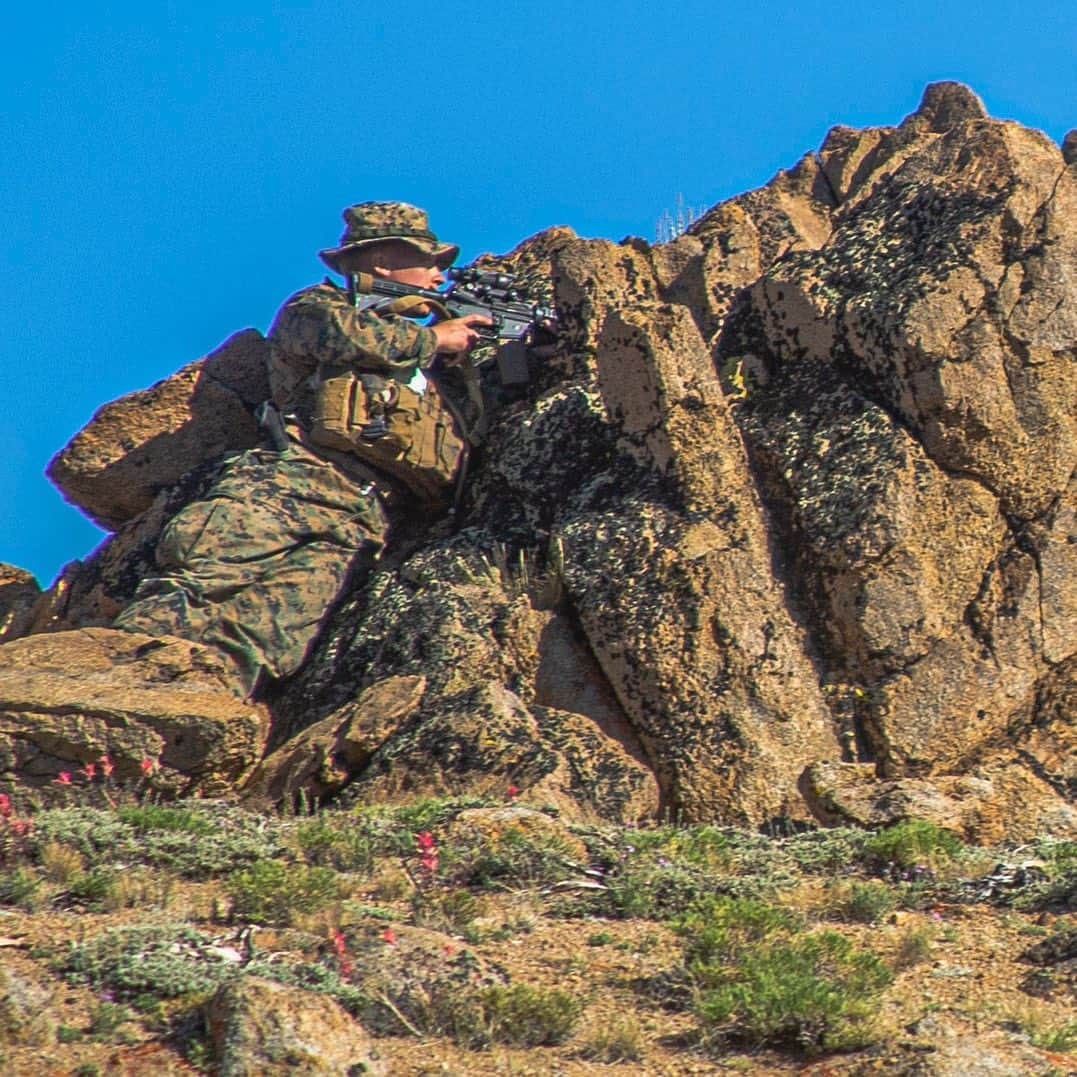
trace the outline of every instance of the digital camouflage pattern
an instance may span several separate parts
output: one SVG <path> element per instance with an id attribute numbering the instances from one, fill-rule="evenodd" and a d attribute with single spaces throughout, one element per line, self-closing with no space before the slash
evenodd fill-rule
<path id="1" fill-rule="evenodd" d="M 270 346 L 270 384 L 274 402 L 282 411 L 294 411 L 308 428 L 313 406 L 313 378 L 320 365 L 359 372 L 378 373 L 407 383 L 417 368 L 427 365 L 434 357 L 437 340 L 433 330 L 396 314 L 356 309 L 347 291 L 328 280 L 291 296 L 281 309 L 268 334 Z"/>
<path id="2" fill-rule="evenodd" d="M 348 206 L 342 213 L 346 228 L 337 247 L 321 251 L 320 256 L 330 268 L 341 271 L 341 258 L 370 245 L 389 239 L 401 240 L 434 257 L 436 264 L 443 269 L 450 265 L 459 253 L 457 245 L 441 244 L 430 229 L 426 212 L 408 203 L 371 201 Z"/>
<path id="3" fill-rule="evenodd" d="M 115 627 L 155 635 L 174 635 L 218 648 L 235 662 L 244 693 L 251 693 L 262 671 L 275 678 L 285 677 L 300 667 L 329 610 L 350 579 L 369 568 L 384 545 L 389 519 L 369 487 L 297 444 L 282 453 L 255 448 L 227 461 L 203 498 L 186 506 L 164 528 L 155 553 L 160 575 L 142 582 L 131 605 L 115 620 Z"/>
<path id="4" fill-rule="evenodd" d="M 356 308 L 348 291 L 328 280 L 296 293 L 283 305 L 269 332 L 269 378 L 273 402 L 289 419 L 289 447 L 282 451 L 254 449 L 226 461 L 205 495 L 184 507 L 163 529 L 155 553 L 158 575 L 143 580 L 130 606 L 114 621 L 115 627 L 156 635 L 174 635 L 218 648 L 234 661 L 242 689 L 250 694 L 264 675 L 282 679 L 300 668 L 332 605 L 351 582 L 372 565 L 385 543 L 390 521 L 360 461 L 310 443 L 316 388 L 326 372 L 382 376 L 405 384 L 434 357 L 437 341 L 434 331 L 388 311 Z M 385 238 L 401 238 L 441 259 L 455 257 L 457 248 L 439 245 L 422 211 L 402 203 L 363 203 L 345 210 L 346 231 L 336 255 Z M 388 497 L 394 494 L 387 484 L 379 487 Z"/>

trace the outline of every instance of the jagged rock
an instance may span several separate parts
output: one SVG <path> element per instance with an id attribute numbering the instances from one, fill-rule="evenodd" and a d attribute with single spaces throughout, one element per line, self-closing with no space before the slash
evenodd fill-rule
<path id="1" fill-rule="evenodd" d="M 970 121 L 910 146 L 901 165 L 851 211 L 842 206 L 825 249 L 784 259 L 753 287 L 754 337 L 764 339 L 773 369 L 804 363 L 832 364 L 906 424 L 938 466 L 978 481 L 1000 498 L 1004 511 L 1025 520 L 1045 513 L 1070 478 L 1075 447 L 1073 363 L 1069 351 L 1077 334 L 1077 300 L 1065 291 L 1077 257 L 1077 231 L 1073 227 L 1077 181 L 1065 171 L 1057 147 L 1044 136 L 1009 122 Z"/>
<path id="2" fill-rule="evenodd" d="M 167 637 L 159 639 L 110 629 L 94 628 L 30 636 L 0 646 L 0 782 L 38 791 L 38 796 L 62 795 L 62 788 L 53 784 L 60 771 L 71 772 L 108 754 L 115 767 L 114 781 L 120 784 L 138 781 L 143 759 L 160 765 L 155 782 L 161 790 L 210 796 L 230 792 L 260 757 L 268 726 L 268 715 L 263 706 L 246 703 L 232 693 L 225 659 L 194 643 Z"/>
<path id="3" fill-rule="evenodd" d="M 502 797 L 510 786 L 516 786 L 528 799 L 555 807 L 567 818 L 599 818 L 628 822 L 654 817 L 659 809 L 658 790 L 651 770 L 614 739 L 603 734 L 594 721 L 579 714 L 526 704 L 501 684 L 493 683 L 441 698 L 385 742 L 374 755 L 369 766 L 347 790 L 348 798 L 366 801 L 421 795 L 446 795 L 465 788 L 478 795 Z"/>
<path id="4" fill-rule="evenodd" d="M 1077 802 L 1077 666 L 1077 654 L 1050 671 L 1037 686 L 1035 697 L 1028 707 L 1015 716 L 1008 731 L 1020 759 L 1039 777 L 1071 802 Z"/>
<path id="5" fill-rule="evenodd" d="M 941 82 L 928 85 L 917 109 L 897 126 L 858 130 L 839 125 L 829 132 L 819 152 L 819 160 L 836 200 L 847 211 L 869 196 L 880 182 L 888 179 L 910 155 L 920 150 L 932 136 L 942 134 L 967 121 L 987 119 L 987 113 L 981 101 L 968 87 L 956 82 Z"/>
<path id="6" fill-rule="evenodd" d="M 17 638 L 26 632 L 32 621 L 32 609 L 40 594 L 41 590 L 34 576 L 27 571 L 5 563 L 0 563 L 0 642 Z"/>
<path id="7" fill-rule="evenodd" d="M 571 815 L 582 812 L 612 819 L 639 819 L 658 811 L 658 788 L 637 737 L 572 619 L 546 606 L 557 600 L 555 582 L 536 569 L 533 577 L 525 565 L 499 567 L 482 552 L 490 540 L 480 532 L 466 532 L 418 552 L 397 567 L 377 573 L 360 602 L 337 613 L 308 666 L 275 704 L 280 738 L 294 737 L 307 722 L 323 720 L 315 736 L 329 735 L 350 712 L 364 706 L 366 688 L 393 678 L 424 678 L 423 704 L 385 736 L 364 766 L 351 766 L 346 800 L 413 793 L 444 794 L 464 789 L 499 797 L 514 784 L 531 799 L 540 797 Z"/>
<path id="8" fill-rule="evenodd" d="M 688 233 L 702 241 L 704 251 L 700 268 L 703 279 L 703 305 L 693 307 L 703 336 L 709 341 L 720 331 L 738 293 L 765 272 L 774 262 L 793 251 L 817 249 L 829 239 L 836 197 L 825 171 L 815 156 L 808 154 L 792 170 L 779 172 L 766 186 L 719 204 L 692 225 Z M 666 284 L 664 299 L 677 302 L 679 295 Z M 660 260 L 656 259 L 660 280 L 662 276 Z"/>
<path id="9" fill-rule="evenodd" d="M 579 244 L 561 262 L 562 284 L 581 299 L 571 315 L 587 322 L 579 338 L 594 340 L 599 393 L 622 452 L 638 467 L 634 482 L 627 471 L 616 484 L 600 481 L 564 493 L 559 528 L 564 545 L 564 574 L 568 592 L 597 657 L 657 769 L 667 803 L 685 818 L 722 817 L 750 823 L 803 812 L 795 787 L 800 770 L 788 763 L 808 751 L 838 757 L 838 743 L 799 627 L 790 612 L 785 590 L 773 576 L 766 522 L 730 410 L 695 324 L 684 312 L 652 303 L 656 290 L 641 259 L 604 243 Z"/>
<path id="10" fill-rule="evenodd" d="M 1077 162 L 1077 128 L 1068 132 L 1065 136 L 1061 147 L 1064 161 L 1068 165 L 1072 165 Z"/>
<path id="11" fill-rule="evenodd" d="M 487 440 L 474 456 L 454 531 L 403 520 L 380 569 L 338 606 L 306 670 L 270 693 L 275 754 L 253 784 L 262 794 L 367 797 L 413 791 L 502 793 L 510 783 L 565 810 L 625 820 L 660 808 L 685 818 L 757 824 L 775 817 L 884 820 L 915 808 L 981 837 L 1071 827 L 1074 786 L 1074 626 L 1077 621 L 1077 185 L 1072 134 L 1061 150 L 1040 133 L 990 118 L 967 86 L 938 82 L 896 127 L 832 129 L 819 149 L 762 187 L 714 207 L 672 243 L 579 241 L 569 229 L 552 228 L 482 266 L 513 271 L 556 299 L 561 321 L 556 355 L 532 362 L 530 386 L 494 387 Z M 191 405 L 191 367 L 172 381 L 108 409 L 61 454 L 114 524 L 143 513 L 13 620 L 6 636 L 108 623 L 149 570 L 161 522 L 196 493 L 228 439 L 200 434 L 197 453 L 184 438 L 217 419 Z M 421 699 L 374 717 L 365 692 L 422 680 Z M 228 397 L 228 415 L 265 395 L 257 378 Z M 175 470 L 133 466 L 168 444 Z"/>
<path id="12" fill-rule="evenodd" d="M 1050 140 L 1017 125 L 985 119 L 977 99 L 962 87 L 930 88 L 920 109 L 889 134 L 832 135 L 824 147 L 842 184 L 842 152 L 860 177 L 833 216 L 834 229 L 824 249 L 787 256 L 755 283 L 725 327 L 718 358 L 742 373 L 745 393 L 737 414 L 789 562 L 833 676 L 862 685 L 854 716 L 863 742 L 889 776 L 954 771 L 1002 744 L 1051 667 L 1072 653 L 1076 613 L 1073 472 L 1077 454 L 1073 351 L 1077 338 L 1077 297 L 1067 285 L 1077 271 L 1073 178 Z"/>
<path id="13" fill-rule="evenodd" d="M 47 467 L 49 477 L 65 497 L 102 527 L 112 531 L 148 508 L 160 490 L 174 484 L 195 467 L 226 452 L 249 448 L 258 443 L 258 431 L 251 409 L 269 396 L 265 340 L 257 330 L 247 329 L 232 336 L 210 355 L 194 362 L 148 389 L 134 392 L 102 407 Z"/>
<path id="14" fill-rule="evenodd" d="M 1065 837 L 1077 832 L 1077 810 L 1051 786 L 1015 762 L 984 765 L 958 776 L 936 776 L 930 779 L 877 779 L 873 764 L 821 763 L 807 768 L 801 782 L 802 792 L 819 819 L 831 825 L 856 825 L 872 828 L 885 827 L 904 819 L 923 819 L 959 833 L 966 841 L 990 845 L 1006 838 L 1022 841 L 1043 833 Z"/>
<path id="15" fill-rule="evenodd" d="M 289 1075 L 356 1077 L 360 1074 L 383 1074 L 387 1072 L 369 1035 L 332 997 L 256 977 L 243 977 L 222 986 L 205 1007 L 205 1022 L 218 1073 L 223 1077 L 282 1077 Z"/>
<path id="16" fill-rule="evenodd" d="M 362 692 L 357 698 L 293 737 L 262 761 L 245 784 L 244 794 L 252 798 L 291 805 L 301 792 L 315 802 L 339 791 L 366 766 L 375 750 L 420 706 L 427 681 L 421 676 L 388 677 Z"/>
<path id="17" fill-rule="evenodd" d="M 1019 960 L 1030 963 L 1036 967 L 1021 980 L 1022 991 L 1037 997 L 1077 1000 L 1077 927 L 1061 928 L 1048 937 L 1029 947 L 1019 955 Z"/>

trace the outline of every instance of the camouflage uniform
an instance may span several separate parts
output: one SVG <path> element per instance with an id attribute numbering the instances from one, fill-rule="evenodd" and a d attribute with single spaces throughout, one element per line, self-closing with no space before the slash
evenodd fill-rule
<path id="1" fill-rule="evenodd" d="M 321 362 L 327 366 L 353 367 L 364 372 L 379 373 L 407 382 L 419 367 L 425 366 L 433 359 L 436 340 L 433 330 L 402 317 L 378 312 L 373 308 L 357 311 L 347 291 L 328 280 L 301 291 L 286 302 L 270 330 L 272 381 L 276 386 L 288 386 L 282 393 L 278 388 L 275 403 L 284 411 L 293 412 L 305 428 L 309 430 L 312 401 L 309 379 Z"/>
<path id="2" fill-rule="evenodd" d="M 305 659 L 335 599 L 375 561 L 386 540 L 390 521 L 385 506 L 391 488 L 355 458 L 312 446 L 305 435 L 309 403 L 304 394 L 305 377 L 321 362 L 345 363 L 405 380 L 435 355 L 436 337 L 432 330 L 403 318 L 354 309 L 347 292 L 328 281 L 299 292 L 284 304 L 269 333 L 271 364 L 292 376 L 292 398 L 275 402 L 296 416 L 288 423 L 288 448 L 257 448 L 225 460 L 204 496 L 185 507 L 164 527 L 155 552 L 160 575 L 142 581 L 132 602 L 113 623 L 119 628 L 155 635 L 175 635 L 216 647 L 235 662 L 242 691 L 252 693 L 263 673 L 278 679 L 295 672 Z M 448 265 L 458 248 L 438 244 L 421 210 L 399 203 L 364 203 L 345 210 L 346 230 L 340 247 L 320 253 L 333 269 L 343 254 L 388 238 L 403 239 Z"/>

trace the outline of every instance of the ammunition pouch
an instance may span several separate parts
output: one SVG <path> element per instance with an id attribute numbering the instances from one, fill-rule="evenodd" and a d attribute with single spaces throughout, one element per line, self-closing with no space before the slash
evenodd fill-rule
<path id="1" fill-rule="evenodd" d="M 467 446 L 452 415 L 433 387 L 421 394 L 389 377 L 322 365 L 316 375 L 309 438 L 315 445 L 351 453 L 371 466 L 400 481 L 428 505 L 442 507 L 452 503 L 455 476 Z"/>

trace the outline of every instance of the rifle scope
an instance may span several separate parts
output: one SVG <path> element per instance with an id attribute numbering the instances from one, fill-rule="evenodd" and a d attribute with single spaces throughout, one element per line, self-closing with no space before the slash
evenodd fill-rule
<path id="1" fill-rule="evenodd" d="M 466 285 L 505 290 L 511 288 L 515 282 L 515 277 L 511 275 L 494 271 L 486 271 L 471 267 L 459 268 L 455 267 L 447 270 L 447 277 L 451 281 Z"/>

